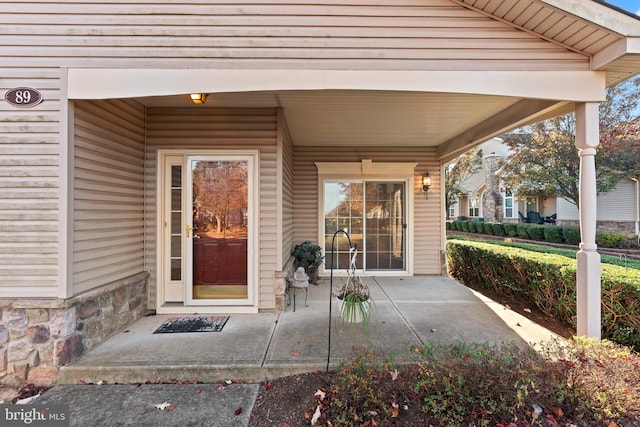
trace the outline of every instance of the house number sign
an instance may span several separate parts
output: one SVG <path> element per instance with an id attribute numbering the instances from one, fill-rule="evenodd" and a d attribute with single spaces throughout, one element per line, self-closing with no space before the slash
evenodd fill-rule
<path id="1" fill-rule="evenodd" d="M 42 102 L 43 98 L 41 92 L 36 89 L 27 87 L 19 87 L 8 90 L 5 95 L 5 100 L 9 103 L 15 106 L 22 107 L 31 107 L 36 105 Z"/>

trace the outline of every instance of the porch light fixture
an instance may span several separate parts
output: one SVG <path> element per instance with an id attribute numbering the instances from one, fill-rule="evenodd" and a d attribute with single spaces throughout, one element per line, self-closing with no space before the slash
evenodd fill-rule
<path id="1" fill-rule="evenodd" d="M 191 99 L 194 104 L 204 104 L 206 101 L 207 95 L 204 93 L 193 93 L 189 95 Z"/>
<path id="2" fill-rule="evenodd" d="M 428 199 L 428 192 L 432 183 L 432 179 L 428 171 L 422 175 L 422 190 L 425 194 L 425 198 Z"/>

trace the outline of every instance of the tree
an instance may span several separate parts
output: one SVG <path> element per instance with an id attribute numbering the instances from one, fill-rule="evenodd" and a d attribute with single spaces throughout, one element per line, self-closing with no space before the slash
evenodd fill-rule
<path id="1" fill-rule="evenodd" d="M 575 114 L 570 114 L 534 124 L 502 137 L 505 143 L 513 152 L 506 163 L 502 177 L 505 187 L 510 188 L 520 198 L 529 198 L 539 196 L 554 196 L 561 197 L 578 206 L 579 200 L 579 158 L 575 143 Z M 608 89 L 606 100 L 600 104 L 600 143 L 596 157 L 597 187 L 598 194 L 606 193 L 612 190 L 622 178 L 637 176 L 640 172 L 640 120 L 638 116 L 640 96 L 640 78 L 638 76 Z"/>
<path id="2" fill-rule="evenodd" d="M 478 171 L 482 165 L 482 150 L 476 148 L 468 151 L 461 155 L 456 160 L 445 167 L 445 202 L 447 219 L 449 219 L 449 208 L 457 203 L 461 196 L 466 195 L 462 186 L 466 180 Z"/>

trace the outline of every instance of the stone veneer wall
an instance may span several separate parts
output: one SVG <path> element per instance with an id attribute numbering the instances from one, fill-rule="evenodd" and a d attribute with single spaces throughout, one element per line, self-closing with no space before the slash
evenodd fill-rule
<path id="1" fill-rule="evenodd" d="M 598 220 L 596 224 L 596 229 L 597 233 L 617 232 L 626 234 L 628 238 L 633 238 L 635 234 L 635 223 L 632 221 L 602 221 Z M 556 224 L 557 226 L 568 227 L 572 227 L 579 228 L 579 220 L 558 220 Z"/>
<path id="2" fill-rule="evenodd" d="M 501 156 L 491 153 L 483 158 L 483 166 L 485 173 L 485 188 L 484 195 L 482 199 L 482 217 L 489 222 L 500 222 L 504 219 L 503 206 L 503 199 L 499 189 L 499 177 L 496 175 L 500 165 Z"/>
<path id="3" fill-rule="evenodd" d="M 147 309 L 147 286 L 149 274 L 144 272 L 109 284 L 65 300 L 59 299 L 0 299 L 0 383 L 16 388 L 28 383 L 47 386 L 56 383 L 59 366 L 68 364 L 76 359 L 86 350 L 90 349 L 143 316 Z"/>

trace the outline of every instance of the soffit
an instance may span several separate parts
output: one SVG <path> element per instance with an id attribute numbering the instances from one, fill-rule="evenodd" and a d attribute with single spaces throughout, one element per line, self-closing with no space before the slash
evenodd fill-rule
<path id="1" fill-rule="evenodd" d="M 625 37 L 640 37 L 640 21 L 638 17 L 599 1 L 587 0 L 451 0 L 457 3 L 495 19 L 539 36 L 553 43 L 563 46 L 572 51 L 585 54 L 592 57 L 620 43 L 626 44 Z M 607 86 L 612 85 L 640 72 L 640 52 L 635 52 L 636 48 L 632 48 L 619 58 L 613 58 L 605 65 L 598 64 L 597 70 L 607 71 Z"/>

